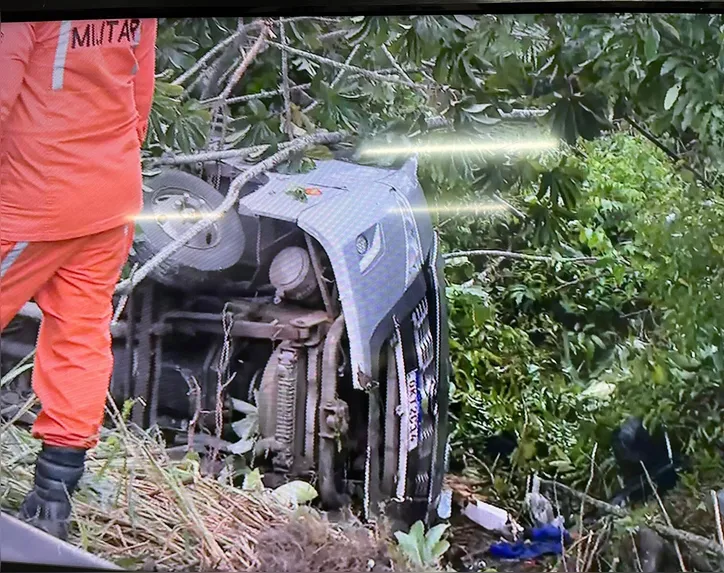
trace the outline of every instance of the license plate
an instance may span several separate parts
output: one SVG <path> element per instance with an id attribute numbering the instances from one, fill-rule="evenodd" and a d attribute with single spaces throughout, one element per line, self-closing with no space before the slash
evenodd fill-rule
<path id="1" fill-rule="evenodd" d="M 419 370 L 414 370 L 407 374 L 406 380 L 408 411 L 408 451 L 411 451 L 418 447 L 420 431 L 420 419 L 422 414 Z"/>

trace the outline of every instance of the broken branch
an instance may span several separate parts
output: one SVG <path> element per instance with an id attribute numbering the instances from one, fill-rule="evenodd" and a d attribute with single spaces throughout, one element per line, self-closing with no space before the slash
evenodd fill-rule
<path id="1" fill-rule="evenodd" d="M 264 25 L 264 20 L 258 19 L 246 25 L 240 30 L 232 34 L 217 44 L 212 48 L 189 69 L 171 83 L 174 85 L 181 85 L 199 71 L 206 67 L 209 61 L 231 43 L 245 33 L 249 32 Z M 304 17 L 292 17 L 285 21 L 292 22 L 307 20 L 315 20 L 326 23 L 331 23 L 336 24 L 340 20 L 336 18 L 308 16 Z"/>
<path id="2" fill-rule="evenodd" d="M 715 517 L 715 521 L 717 528 L 719 543 L 724 551 L 724 529 L 722 525 L 722 514 L 724 510 L 721 506 L 719 502 L 719 498 L 716 492 L 713 489 L 710 493 L 714 505 Z"/>
<path id="3" fill-rule="evenodd" d="M 281 66 L 282 84 L 281 89 L 283 97 L 284 109 L 284 131 L 289 139 L 293 138 L 291 110 L 290 85 L 289 78 L 288 53 L 282 49 L 281 58 Z M 279 20 L 280 40 L 282 45 L 287 46 L 287 41 L 285 26 L 285 20 L 281 17 Z"/>
<path id="4" fill-rule="evenodd" d="M 209 61 L 216 55 L 238 38 L 245 33 L 259 27 L 263 21 L 256 21 L 245 26 L 240 30 L 229 36 L 217 44 L 202 57 L 190 68 L 180 76 L 170 83 L 174 85 L 181 85 L 200 70 L 206 67 Z"/>
<path id="5" fill-rule="evenodd" d="M 150 167 L 167 166 L 175 166 L 212 161 L 216 161 L 234 158 L 244 158 L 265 151 L 270 146 L 265 144 L 250 147 L 226 150 L 204 152 L 193 154 L 162 157 L 150 160 L 147 165 Z M 279 148 L 283 149 L 289 146 L 291 142 L 283 142 L 279 144 Z"/>
<path id="6" fill-rule="evenodd" d="M 640 464 L 646 476 L 648 483 L 654 494 L 663 516 L 668 526 L 673 528 L 673 524 L 671 520 L 655 485 L 652 480 L 644 462 L 640 460 Z M 674 540 L 674 545 L 677 556 L 682 572 L 686 572 L 686 569 L 681 550 L 678 540 Z"/>
<path id="7" fill-rule="evenodd" d="M 414 83 L 401 66 L 396 60 L 389 50 L 386 44 L 382 44 L 382 50 L 385 55 L 392 65 L 395 68 L 402 78 L 411 83 Z"/>
<path id="8" fill-rule="evenodd" d="M 724 556 L 724 548 L 714 541 L 699 535 L 654 522 L 646 523 L 649 528 L 664 536 L 682 541 L 701 548 L 712 553 Z M 552 487 L 585 502 L 594 507 L 600 510 L 620 518 L 630 517 L 630 513 L 623 508 L 610 504 L 578 491 L 570 487 L 553 480 L 541 478 L 541 483 Z"/>
<path id="9" fill-rule="evenodd" d="M 537 255 L 533 255 L 508 251 L 480 249 L 482 250 L 456 251 L 443 254 L 443 259 L 449 259 L 467 256 L 484 256 L 508 258 L 523 260 L 528 260 L 544 262 L 570 262 L 584 264 L 592 264 L 598 262 L 599 259 L 595 257 L 571 257 L 561 258 L 549 256 Z"/>
<path id="10" fill-rule="evenodd" d="M 415 89 L 417 89 L 422 85 L 427 84 L 419 84 L 395 77 L 382 74 L 378 72 L 369 70 L 327 58 L 323 56 L 289 46 L 282 45 L 281 43 L 269 40 L 268 44 L 295 55 L 324 64 L 355 73 L 372 80 L 398 84 Z"/>
<path id="11" fill-rule="evenodd" d="M 259 36 L 254 44 L 233 74 L 227 85 L 221 94 L 217 103 L 217 108 L 224 103 L 233 89 L 237 84 L 255 58 L 261 51 L 265 43 L 270 32 L 270 27 L 265 24 Z"/>
<path id="12" fill-rule="evenodd" d="M 673 161 L 680 164 L 685 169 L 689 171 L 704 185 L 711 188 L 710 184 L 708 183 L 705 175 L 687 163 L 683 161 L 681 157 L 673 150 L 667 146 L 647 129 L 629 116 L 625 116 L 624 118 L 632 127 L 649 141 L 662 151 Z"/>

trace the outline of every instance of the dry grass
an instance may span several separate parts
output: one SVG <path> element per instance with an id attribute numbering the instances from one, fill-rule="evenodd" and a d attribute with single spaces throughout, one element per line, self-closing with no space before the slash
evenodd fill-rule
<path id="1" fill-rule="evenodd" d="M 331 573 L 336 572 L 363 572 L 384 573 L 396 571 L 412 571 L 404 563 L 403 558 L 392 550 L 387 537 L 378 530 L 368 529 L 358 523 L 350 522 L 346 525 L 331 524 L 315 511 L 303 508 L 289 522 L 269 528 L 258 540 L 258 564 L 253 570 L 257 572 L 300 573 L 317 572 Z"/>
<path id="2" fill-rule="evenodd" d="M 240 570 L 312 573 L 334 571 L 403 571 L 386 535 L 380 529 L 368 528 L 353 518 L 333 524 L 313 508 L 295 509 L 284 504 L 268 490 L 245 491 L 201 473 L 198 461 L 191 456 L 177 462 L 171 459 L 160 441 L 142 431 L 131 431 L 123 422 L 118 411 L 111 411 L 116 424 L 114 429 L 105 432 L 100 444 L 89 454 L 86 473 L 74 498 L 74 524 L 70 542 L 127 569 L 189 570 Z M 33 466 L 39 445 L 25 429 L 9 423 L 0 437 L 0 506 L 15 510 L 32 484 Z"/>
<path id="3" fill-rule="evenodd" d="M 256 554 L 257 538 L 269 528 L 285 523 L 291 516 L 290 508 L 282 505 L 268 492 L 246 492 L 200 474 L 198 463 L 191 458 L 172 462 L 159 442 L 142 433 L 132 433 L 124 426 L 109 433 L 92 453 L 87 464 L 88 470 L 74 501 L 74 527 L 71 542 L 127 568 L 155 567 L 166 570 L 237 570 L 250 569 L 258 565 Z M 0 437 L 2 465 L 0 472 L 0 505 L 12 509 L 16 508 L 32 484 L 33 463 L 38 446 L 25 430 L 11 425 Z"/>

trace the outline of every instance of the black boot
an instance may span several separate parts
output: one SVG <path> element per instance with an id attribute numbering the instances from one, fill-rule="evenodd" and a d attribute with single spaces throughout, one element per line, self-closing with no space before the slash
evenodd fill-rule
<path id="1" fill-rule="evenodd" d="M 34 487 L 22 503 L 18 516 L 22 520 L 62 540 L 67 539 L 71 505 L 70 497 L 76 489 L 84 471 L 85 450 L 79 449 L 44 445 L 36 461 Z"/>

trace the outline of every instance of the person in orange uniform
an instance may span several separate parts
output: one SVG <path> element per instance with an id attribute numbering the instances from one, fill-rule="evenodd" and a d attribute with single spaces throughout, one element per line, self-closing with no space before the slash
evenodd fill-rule
<path id="1" fill-rule="evenodd" d="M 44 444 L 36 462 L 34 487 L 20 507 L 19 517 L 57 537 L 66 538 L 71 510 L 70 499 L 84 471 L 86 451 L 97 444 L 113 365 L 110 331 L 113 292 L 132 243 L 133 219 L 142 207 L 142 180 L 140 150 L 146 134 L 154 88 L 157 21 L 152 18 L 0 24 L 0 334 L 26 302 L 34 300 L 43 312 L 31 383 L 42 407 L 32 432 Z"/>

